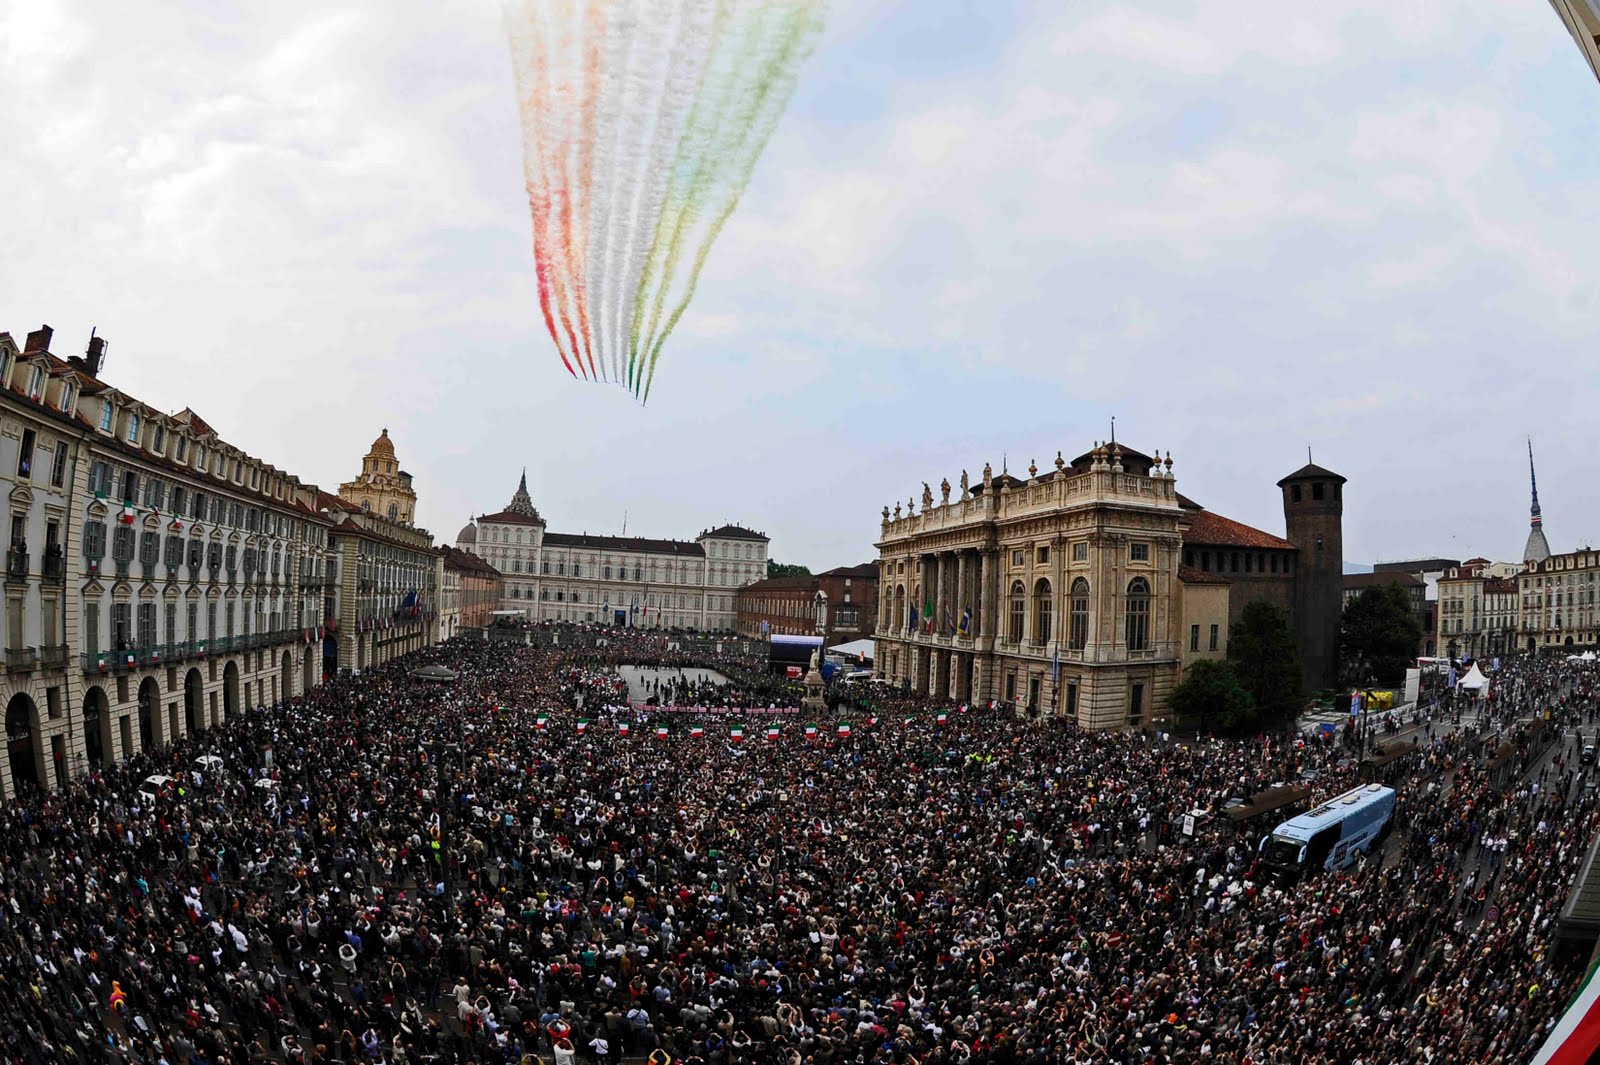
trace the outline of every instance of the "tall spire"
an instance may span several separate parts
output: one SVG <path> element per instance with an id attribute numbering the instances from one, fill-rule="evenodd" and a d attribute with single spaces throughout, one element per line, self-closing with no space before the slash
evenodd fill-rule
<path id="1" fill-rule="evenodd" d="M 1537 494 L 1537 483 L 1530 437 L 1528 444 L 1528 452 L 1530 469 L 1531 509 L 1530 531 L 1524 550 L 1524 563 L 1542 562 L 1548 560 L 1551 554 L 1548 543 L 1542 528 L 1542 517 Z"/>
<path id="2" fill-rule="evenodd" d="M 537 516 L 537 512 L 533 506 L 526 482 L 526 471 L 524 467 L 517 491 L 506 509 L 512 513 L 528 516 Z"/>

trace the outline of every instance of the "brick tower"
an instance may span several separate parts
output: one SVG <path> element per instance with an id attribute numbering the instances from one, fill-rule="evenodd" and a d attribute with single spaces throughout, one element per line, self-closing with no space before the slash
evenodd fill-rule
<path id="1" fill-rule="evenodd" d="M 1301 659 L 1305 691 L 1334 687 L 1337 683 L 1339 639 L 1342 609 L 1342 488 L 1347 478 L 1310 463 L 1277 482 L 1282 491 L 1287 537 L 1298 549 L 1294 586 L 1294 622 Z"/>

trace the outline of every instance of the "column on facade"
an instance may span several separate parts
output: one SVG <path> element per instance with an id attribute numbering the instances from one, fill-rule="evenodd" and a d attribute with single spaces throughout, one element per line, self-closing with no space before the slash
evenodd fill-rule
<path id="1" fill-rule="evenodd" d="M 936 570 L 937 578 L 933 627 L 935 633 L 944 633 L 949 604 L 948 600 L 950 567 L 948 552 L 940 552 L 937 556 Z"/>
<path id="2" fill-rule="evenodd" d="M 995 634 L 997 562 L 995 549 L 986 549 L 981 552 L 979 609 L 980 633 L 983 637 L 993 638 Z"/>
<path id="3" fill-rule="evenodd" d="M 971 601 L 969 584 L 970 578 L 969 553 L 965 549 L 957 553 L 957 600 L 954 610 L 954 614 L 958 633 L 960 630 L 961 620 Z"/>

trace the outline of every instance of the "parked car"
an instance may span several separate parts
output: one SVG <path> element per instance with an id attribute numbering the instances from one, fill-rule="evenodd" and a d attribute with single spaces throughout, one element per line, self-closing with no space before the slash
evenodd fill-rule
<path id="1" fill-rule="evenodd" d="M 1593 744 L 1587 744 L 1584 748 L 1580 758 L 1580 764 L 1585 766 L 1594 765 L 1596 758 L 1596 746 Z"/>
<path id="2" fill-rule="evenodd" d="M 137 790 L 141 801 L 147 804 L 154 804 L 158 798 L 172 793 L 175 782 L 173 777 L 160 774 L 154 774 L 146 778 Z"/>

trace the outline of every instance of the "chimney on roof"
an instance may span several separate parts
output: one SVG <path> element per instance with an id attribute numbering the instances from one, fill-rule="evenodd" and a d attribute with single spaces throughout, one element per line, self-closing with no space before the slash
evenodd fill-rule
<path id="1" fill-rule="evenodd" d="M 47 325 L 42 325 L 39 329 L 31 332 L 27 336 L 24 351 L 28 353 L 41 352 L 47 352 L 53 335 L 53 329 Z"/>
<path id="2" fill-rule="evenodd" d="M 97 336 L 92 330 L 84 358 L 84 370 L 90 377 L 98 377 L 104 361 L 106 344 L 105 339 Z"/>

